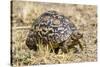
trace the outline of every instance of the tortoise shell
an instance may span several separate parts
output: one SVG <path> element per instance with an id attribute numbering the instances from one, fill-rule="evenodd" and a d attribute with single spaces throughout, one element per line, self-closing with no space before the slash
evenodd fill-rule
<path id="1" fill-rule="evenodd" d="M 73 32 L 76 30 L 77 30 L 74 24 L 68 20 L 69 19 L 64 16 L 65 15 L 60 15 L 55 11 L 49 11 L 44 13 L 37 19 L 36 24 L 32 25 L 34 26 L 33 29 L 36 34 L 36 36 L 41 37 L 39 38 L 43 39 L 43 41 L 47 42 L 51 41 L 57 43 L 61 43 L 63 41 L 67 40 L 70 36 L 72 33 Z"/>

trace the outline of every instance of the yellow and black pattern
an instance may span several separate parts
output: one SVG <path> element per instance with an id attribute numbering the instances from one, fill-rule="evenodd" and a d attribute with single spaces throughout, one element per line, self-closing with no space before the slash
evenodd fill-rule
<path id="1" fill-rule="evenodd" d="M 67 39 L 72 33 L 72 31 L 73 33 L 76 29 L 75 25 L 68 20 L 65 16 L 61 15 L 60 16 L 57 12 L 53 11 L 49 11 L 41 15 L 34 26 L 34 29 L 37 34 L 38 36 L 39 34 L 39 37 L 43 38 L 43 40 L 47 42 L 48 41 L 53 41 L 59 43 Z"/>

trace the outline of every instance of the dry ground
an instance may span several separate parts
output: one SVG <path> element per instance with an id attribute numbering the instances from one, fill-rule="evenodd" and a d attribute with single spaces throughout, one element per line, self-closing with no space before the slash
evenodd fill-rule
<path id="1" fill-rule="evenodd" d="M 13 66 L 26 65 L 43 64 L 52 64 L 67 63 L 84 62 L 97 61 L 97 38 L 96 40 L 97 33 L 97 7 L 94 5 L 82 5 L 70 4 L 66 4 L 46 3 L 28 2 L 27 2 L 16 1 L 12 2 L 13 7 L 12 8 L 12 12 L 11 16 L 12 20 L 11 24 L 12 24 L 12 56 L 12 62 Z M 62 14 L 63 14 L 69 18 L 69 20 L 73 22 L 79 30 L 82 34 L 83 32 L 83 39 L 82 37 L 81 42 L 83 45 L 84 49 L 81 53 L 77 54 L 78 53 L 74 54 L 70 52 L 66 54 L 61 54 L 59 51 L 59 54 L 49 53 L 48 48 L 44 48 L 46 49 L 45 51 L 39 50 L 35 55 L 33 51 L 29 50 L 27 46 L 26 47 L 25 42 L 28 32 L 29 34 L 29 28 L 31 28 L 32 24 L 36 18 L 44 12 L 49 10 L 55 10 Z"/>

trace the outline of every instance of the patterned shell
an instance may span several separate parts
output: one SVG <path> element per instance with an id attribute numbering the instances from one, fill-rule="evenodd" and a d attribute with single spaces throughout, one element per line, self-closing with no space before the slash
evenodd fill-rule
<path id="1" fill-rule="evenodd" d="M 55 11 L 49 11 L 44 13 L 38 18 L 37 18 L 36 22 L 32 27 L 34 34 L 35 37 L 38 38 L 42 39 L 43 41 L 47 43 L 47 42 L 51 41 L 56 43 L 60 43 L 68 39 L 75 30 L 77 30 L 74 24 L 68 20 L 68 18 L 63 15 L 59 14 Z"/>

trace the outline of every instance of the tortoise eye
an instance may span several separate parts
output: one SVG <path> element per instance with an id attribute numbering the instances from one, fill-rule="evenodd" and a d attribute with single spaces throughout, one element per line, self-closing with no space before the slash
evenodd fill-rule
<path id="1" fill-rule="evenodd" d="M 79 33 L 77 33 L 77 35 L 82 35 Z"/>

